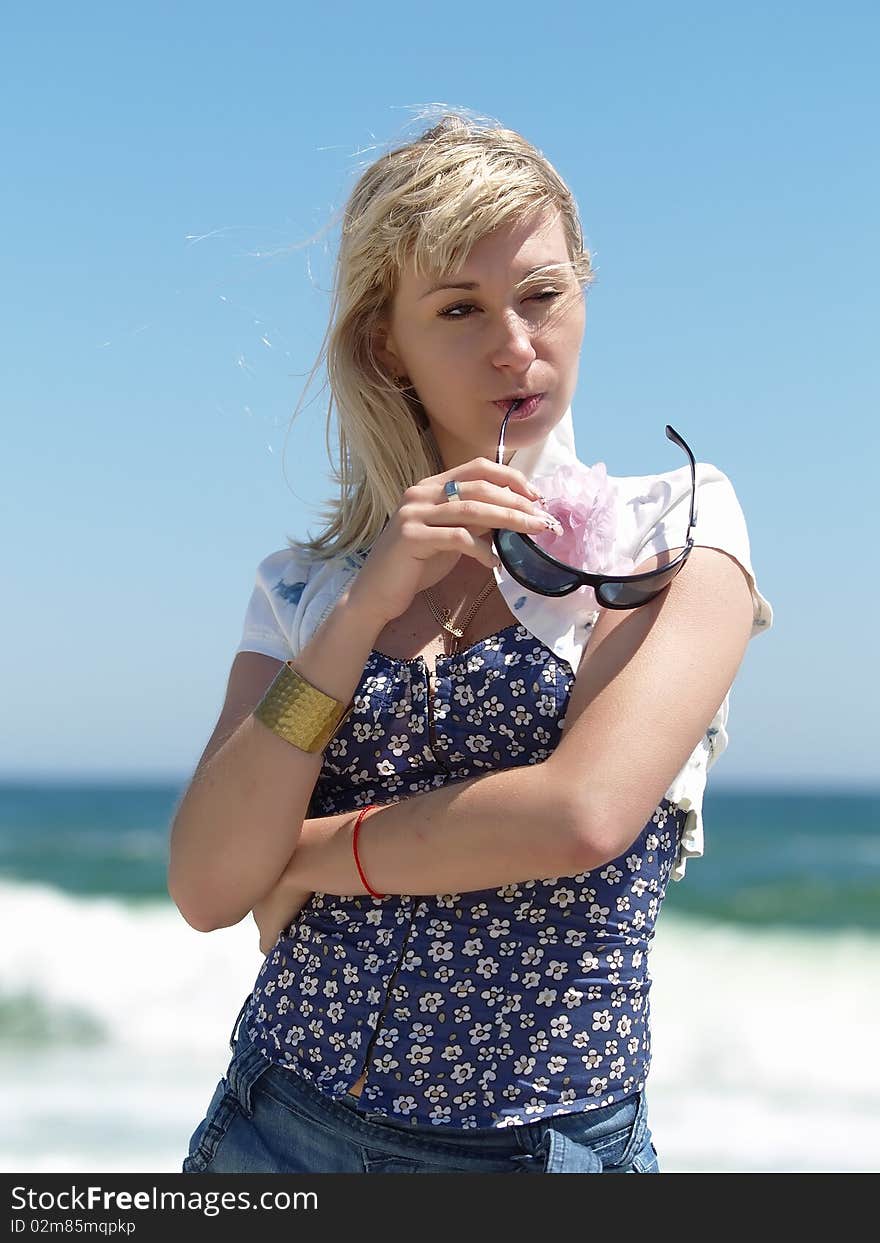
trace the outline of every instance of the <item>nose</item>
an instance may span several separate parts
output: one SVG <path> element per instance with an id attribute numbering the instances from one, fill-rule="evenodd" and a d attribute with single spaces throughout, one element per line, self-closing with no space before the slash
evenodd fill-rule
<path id="1" fill-rule="evenodd" d="M 532 344 L 529 328 L 515 311 L 504 317 L 498 331 L 498 338 L 493 344 L 490 357 L 493 365 L 507 367 L 517 370 L 525 370 L 536 357 L 536 352 Z"/>

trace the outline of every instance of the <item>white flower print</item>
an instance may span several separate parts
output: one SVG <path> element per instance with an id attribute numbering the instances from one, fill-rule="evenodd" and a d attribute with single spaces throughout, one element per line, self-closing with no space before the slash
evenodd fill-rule
<path id="1" fill-rule="evenodd" d="M 554 716 L 556 713 L 556 703 L 555 696 L 544 693 L 542 693 L 535 702 L 535 708 L 541 716 Z M 550 740 L 545 731 L 538 729 L 535 733 L 543 732 L 545 735 L 544 741 Z"/>
<path id="2" fill-rule="evenodd" d="M 445 942 L 433 942 L 428 949 L 428 956 L 435 962 L 451 960 L 453 956 L 453 941 L 447 941 Z"/>
<path id="3" fill-rule="evenodd" d="M 408 1117 L 424 1126 L 435 1121 L 447 1127 L 506 1126 L 588 1105 L 593 1108 L 624 1098 L 643 1080 L 650 1053 L 644 960 L 672 868 L 679 819 L 665 829 L 663 806 L 625 856 L 589 873 L 507 884 L 475 894 L 388 897 L 314 895 L 261 967 L 247 1023 L 248 1033 L 266 1056 L 311 1079 L 320 1090 L 340 1092 L 364 1070 L 363 1051 L 370 1044 L 375 1078 L 363 1094 L 378 1116 Z M 518 626 L 520 650 L 510 651 L 512 631 L 472 647 L 465 659 L 437 669 L 449 688 L 437 702 L 437 727 L 457 714 L 455 743 L 444 752 L 444 771 L 439 773 L 425 727 L 427 678 L 414 676 L 414 666 L 373 654 L 369 668 L 389 675 L 375 705 L 360 687 L 362 743 L 353 724 L 332 748 L 334 780 L 318 785 L 311 814 L 329 815 L 410 796 L 513 764 L 542 762 L 558 739 L 564 689 L 573 683 L 572 673 Z M 477 747 L 465 746 L 468 709 L 479 722 Z M 533 680 L 509 676 L 516 660 L 534 669 Z M 391 1081 L 398 1058 L 406 1088 Z M 513 717 L 516 708 L 524 709 L 525 726 Z"/>

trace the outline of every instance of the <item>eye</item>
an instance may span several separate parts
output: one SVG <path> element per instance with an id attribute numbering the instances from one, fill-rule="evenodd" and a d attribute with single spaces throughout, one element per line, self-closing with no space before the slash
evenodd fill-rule
<path id="1" fill-rule="evenodd" d="M 467 318 L 470 312 L 473 308 L 471 304 L 458 304 L 438 312 L 438 317 L 451 319 L 454 320 Z M 459 311 L 466 312 L 466 314 L 454 314 Z"/>
<path id="2" fill-rule="evenodd" d="M 474 309 L 473 304 L 460 303 L 438 312 L 438 317 L 453 320 L 462 320 L 470 317 L 470 311 Z M 539 294 L 530 296 L 535 300 L 548 302 L 560 296 L 560 291 L 552 290 L 545 290 Z M 454 314 L 459 311 L 465 312 L 462 314 Z"/>

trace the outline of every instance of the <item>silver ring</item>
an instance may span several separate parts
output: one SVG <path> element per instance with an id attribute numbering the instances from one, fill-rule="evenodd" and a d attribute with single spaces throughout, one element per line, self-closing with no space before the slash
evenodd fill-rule
<path id="1" fill-rule="evenodd" d="M 454 480 L 449 480 L 444 485 L 444 490 L 447 501 L 456 500 L 461 500 L 461 497 L 458 483 Z"/>

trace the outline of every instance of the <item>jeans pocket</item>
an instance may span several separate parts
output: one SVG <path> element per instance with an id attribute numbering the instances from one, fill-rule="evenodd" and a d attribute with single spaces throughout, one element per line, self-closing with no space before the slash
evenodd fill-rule
<path id="1" fill-rule="evenodd" d="M 653 1147 L 651 1131 L 648 1126 L 648 1115 L 647 1100 L 643 1090 L 634 1097 L 636 1103 L 635 1114 L 631 1123 L 625 1132 L 616 1137 L 616 1142 L 610 1145 L 602 1154 L 606 1173 L 660 1172 L 643 1168 L 657 1161 L 656 1151 Z"/>
<path id="2" fill-rule="evenodd" d="M 206 1171 L 239 1108 L 238 1103 L 229 1089 L 228 1081 L 224 1078 L 217 1084 L 204 1118 L 198 1125 L 190 1138 L 188 1154 L 183 1163 L 182 1173 L 202 1173 Z"/>
<path id="3" fill-rule="evenodd" d="M 635 1156 L 626 1173 L 660 1173 L 657 1151 L 649 1133 L 642 1148 Z"/>

